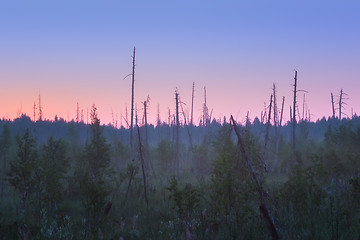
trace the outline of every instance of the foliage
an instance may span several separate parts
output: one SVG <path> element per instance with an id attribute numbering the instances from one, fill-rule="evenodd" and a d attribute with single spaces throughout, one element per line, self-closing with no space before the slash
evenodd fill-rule
<path id="1" fill-rule="evenodd" d="M 6 188 L 0 199 L 0 238 L 5 239 L 242 239 L 269 239 L 270 235 L 259 209 L 260 204 L 258 190 L 245 160 L 238 149 L 235 135 L 228 123 L 221 125 L 214 121 L 208 126 L 192 126 L 193 152 L 189 152 L 188 134 L 180 134 L 180 154 L 181 172 L 179 180 L 171 177 L 176 151 L 172 141 L 172 127 L 165 124 L 156 127 L 148 126 L 149 149 L 157 175 L 147 175 L 148 197 L 148 207 L 145 203 L 142 176 L 139 172 L 139 160 L 129 161 L 128 129 L 118 129 L 101 126 L 94 107 L 91 112 L 91 125 L 60 120 L 52 123 L 45 121 L 34 123 L 25 116 L 13 122 L 0 120 L 3 131 L 0 141 L 1 161 L 6 157 L 5 167 L 8 174 L 4 177 L 4 168 L 1 172 Z M 252 125 L 248 120 L 246 126 L 239 126 L 247 154 L 265 195 L 265 199 L 279 233 L 283 239 L 360 239 L 360 118 L 356 117 L 350 120 L 323 119 L 315 123 L 303 121 L 297 129 L 296 152 L 297 165 L 293 167 L 290 134 L 291 126 L 279 126 L 280 136 L 278 156 L 279 171 L 271 167 L 271 158 L 276 157 L 274 133 L 272 125 L 269 132 L 268 157 L 269 166 L 265 172 L 263 158 L 263 137 L 267 126 L 256 120 Z M 185 131 L 184 125 L 179 131 Z"/>
<path id="2" fill-rule="evenodd" d="M 91 134 L 91 142 L 86 144 L 83 157 L 79 163 L 77 173 L 80 189 L 82 202 L 86 210 L 87 222 L 94 233 L 98 231 L 102 220 L 104 220 L 104 212 L 106 205 L 109 201 L 110 189 L 111 185 L 107 181 L 112 179 L 110 178 L 111 172 L 109 168 L 110 157 L 109 156 L 109 146 L 102 134 L 102 129 L 100 125 L 100 121 L 97 116 L 96 108 L 94 105 L 91 112 L 91 118 L 92 122 L 90 126 Z"/>
<path id="3" fill-rule="evenodd" d="M 64 192 L 64 182 L 66 175 L 67 169 L 69 165 L 69 160 L 66 154 L 66 149 L 64 141 L 60 139 L 58 140 L 53 140 L 53 138 L 50 138 L 47 144 L 46 143 L 43 147 L 42 163 L 41 161 L 42 169 L 41 176 L 43 183 L 43 189 L 45 196 L 46 202 L 47 200 L 49 206 L 54 206 L 56 209 L 56 202 L 59 202 L 62 196 L 61 194 Z"/>
<path id="4" fill-rule="evenodd" d="M 176 155 L 176 150 L 174 145 L 168 141 L 164 139 L 165 140 L 160 141 L 158 145 L 156 150 L 157 152 L 157 156 L 159 167 L 161 171 L 165 171 L 170 170 L 175 163 Z"/>
<path id="5" fill-rule="evenodd" d="M 59 218 L 54 218 L 47 216 L 47 215 L 46 211 L 42 211 L 42 220 L 40 226 L 40 230 L 36 238 L 40 240 L 69 240 L 74 239 L 74 233 L 73 235 L 72 225 L 73 225 L 70 217 L 68 216 L 63 217 Z"/>

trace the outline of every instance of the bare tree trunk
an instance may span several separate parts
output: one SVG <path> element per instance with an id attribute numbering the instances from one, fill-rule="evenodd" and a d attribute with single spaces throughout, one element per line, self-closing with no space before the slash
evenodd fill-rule
<path id="1" fill-rule="evenodd" d="M 277 137 L 277 130 L 278 120 L 277 103 L 276 90 L 276 86 L 277 85 L 273 84 L 273 112 L 274 127 L 275 133 L 275 137 Z"/>
<path id="2" fill-rule="evenodd" d="M 171 115 L 170 108 L 168 108 L 168 130 L 169 128 L 168 135 L 168 141 L 171 142 Z"/>
<path id="3" fill-rule="evenodd" d="M 148 145 L 148 136 L 147 121 L 147 102 L 149 100 L 144 101 L 144 113 L 145 129 L 145 144 Z"/>
<path id="4" fill-rule="evenodd" d="M 39 96 L 38 100 L 39 104 L 38 103 L 39 117 L 39 121 L 42 121 L 43 117 L 43 114 L 41 102 L 41 96 L 39 91 Z"/>
<path id="5" fill-rule="evenodd" d="M 203 126 L 207 126 L 209 122 L 209 116 L 207 104 L 206 99 L 206 87 L 204 87 L 204 98 L 203 113 Z"/>
<path id="6" fill-rule="evenodd" d="M 143 178 L 144 190 L 145 200 L 148 207 L 147 187 L 146 186 L 146 177 L 145 170 L 144 161 L 142 153 L 142 147 L 140 133 L 139 126 L 137 125 L 138 138 L 139 144 L 139 151 L 141 163 L 142 169 Z"/>
<path id="7" fill-rule="evenodd" d="M 133 55 L 133 59 L 132 76 L 132 92 L 131 109 L 131 117 L 130 134 L 130 159 L 132 160 L 134 159 L 133 144 L 133 127 L 134 109 L 134 85 L 135 77 L 134 79 L 135 73 L 135 48 L 134 46 Z"/>
<path id="8" fill-rule="evenodd" d="M 283 125 L 282 124 L 283 112 L 284 106 L 285 96 L 283 96 L 282 103 L 281 113 L 280 118 L 279 126 Z"/>
<path id="9" fill-rule="evenodd" d="M 152 161 L 150 157 L 149 150 L 148 135 L 148 131 L 147 114 L 147 102 L 149 102 L 149 96 L 148 98 L 145 102 L 144 100 L 144 111 L 145 129 L 145 150 L 146 166 L 148 170 L 150 167 L 153 173 L 154 177 L 156 177 L 155 171 L 153 166 Z M 150 171 L 147 171 L 147 172 L 148 173 Z"/>
<path id="10" fill-rule="evenodd" d="M 275 150 L 274 163 L 274 167 L 275 171 L 279 172 L 278 164 L 278 160 L 279 144 L 279 140 L 281 135 L 280 130 L 281 132 L 281 127 L 283 115 L 284 103 L 285 99 L 284 95 L 282 99 L 282 104 L 280 117 L 279 124 L 279 128 L 277 128 L 276 135 L 276 143 Z"/>
<path id="11" fill-rule="evenodd" d="M 260 206 L 260 210 L 263 216 L 266 221 L 267 225 L 272 237 L 272 239 L 276 240 L 279 239 L 279 238 L 273 218 L 267 206 L 262 188 L 257 178 L 254 170 L 251 163 L 244 146 L 241 136 L 240 132 L 237 127 L 237 125 L 235 121 L 231 115 L 230 121 L 232 121 L 234 129 L 238 139 L 238 147 L 244 158 L 250 170 L 252 176 L 256 184 L 258 192 L 259 192 L 261 205 Z"/>
<path id="12" fill-rule="evenodd" d="M 192 94 L 192 98 L 191 113 L 191 118 L 190 122 L 191 128 L 192 130 L 193 122 L 193 113 L 194 99 L 194 90 L 195 86 L 193 81 Z"/>
<path id="13" fill-rule="evenodd" d="M 268 160 L 267 157 L 267 147 L 269 135 L 270 123 L 271 117 L 271 113 L 272 103 L 273 95 L 271 95 L 269 109 L 269 114 L 266 129 L 264 144 L 263 157 L 263 166 L 265 170 L 266 171 L 267 171 L 267 167 L 266 165 Z"/>
<path id="14" fill-rule="evenodd" d="M 177 157 L 177 177 L 179 180 L 180 176 L 180 166 L 179 149 L 179 111 L 178 104 L 179 106 L 178 96 L 178 92 L 175 93 L 176 99 L 176 141 Z"/>
<path id="15" fill-rule="evenodd" d="M 332 118 L 335 119 L 335 111 L 334 104 L 333 93 L 331 93 L 331 97 L 332 109 L 332 114 L 333 112 Z"/>
<path id="16" fill-rule="evenodd" d="M 296 161 L 295 156 L 295 146 L 296 148 L 295 141 L 295 135 L 296 117 L 296 103 L 297 85 L 297 71 L 295 71 L 295 75 L 294 80 L 295 80 L 294 87 L 294 97 L 293 108 L 292 125 L 292 160 L 294 166 Z"/>
<path id="17" fill-rule="evenodd" d="M 184 119 L 184 124 L 187 130 L 188 135 L 189 139 L 190 150 L 192 154 L 193 152 L 193 148 L 192 135 L 188 125 L 187 124 L 186 117 L 181 101 L 180 104 L 181 109 Z"/>
<path id="18" fill-rule="evenodd" d="M 273 120 L 274 118 L 274 125 L 275 143 L 275 152 L 273 164 L 273 169 L 277 168 L 278 158 L 279 139 L 278 119 L 277 99 L 276 90 L 276 86 L 277 85 L 273 84 L 273 90 L 274 100 L 273 98 L 274 105 L 273 110 L 274 108 Z"/>
<path id="19" fill-rule="evenodd" d="M 304 121 L 305 113 L 305 94 L 304 92 L 303 99 L 303 103 L 302 116 L 302 121 Z"/>
<path id="20" fill-rule="evenodd" d="M 342 88 L 340 92 L 339 103 L 339 120 L 343 119 L 342 118 L 342 101 L 343 95 L 343 91 Z"/>

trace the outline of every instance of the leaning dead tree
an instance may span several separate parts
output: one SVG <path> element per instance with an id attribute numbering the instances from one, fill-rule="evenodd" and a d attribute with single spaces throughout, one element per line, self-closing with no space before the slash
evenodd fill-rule
<path id="1" fill-rule="evenodd" d="M 241 135 L 236 123 L 232 115 L 231 114 L 230 120 L 230 124 L 232 121 L 232 125 L 236 134 L 238 141 L 238 146 L 239 150 L 243 156 L 248 166 L 253 179 L 255 181 L 260 198 L 260 211 L 266 222 L 269 230 L 271 234 L 273 240 L 275 240 L 279 239 L 279 236 L 277 232 L 273 218 L 270 212 L 265 200 L 265 196 L 264 192 L 256 175 L 247 153 L 245 149 Z"/>

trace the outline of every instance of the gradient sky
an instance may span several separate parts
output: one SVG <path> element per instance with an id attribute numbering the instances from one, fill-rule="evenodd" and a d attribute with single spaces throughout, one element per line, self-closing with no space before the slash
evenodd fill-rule
<path id="1" fill-rule="evenodd" d="M 348 95 L 346 114 L 360 113 L 360 76 L 360 1 L 304 0 L 194 1 L 150 1 L 30 0 L 0 0 L 0 117 L 13 118 L 23 113 L 33 116 L 33 105 L 40 91 L 45 119 L 53 119 L 56 114 L 66 120 L 76 118 L 76 102 L 85 112 L 95 103 L 103 124 L 111 121 L 112 110 L 120 123 L 120 114 L 125 115 L 125 104 L 130 110 L 131 96 L 131 78 L 122 79 L 131 72 L 132 50 L 136 45 L 136 64 L 135 100 L 142 116 L 142 102 L 150 95 L 149 119 L 154 122 L 159 104 L 162 121 L 167 120 L 168 107 L 173 112 L 175 108 L 174 92 L 177 87 L 181 98 L 186 105 L 185 110 L 190 108 L 192 82 L 195 82 L 195 120 L 199 121 L 203 102 L 203 87 L 207 86 L 207 104 L 214 117 L 234 115 L 239 121 L 244 121 L 248 110 L 251 118 L 259 116 L 264 107 L 264 102 L 268 103 L 273 82 L 277 84 L 279 105 L 281 96 L 286 97 L 284 118 L 288 120 L 291 101 L 294 69 L 298 70 L 298 88 L 307 90 L 306 103 L 314 120 L 331 114 L 330 93 L 339 94 L 341 87 Z M 302 108 L 303 92 L 298 97 Z"/>

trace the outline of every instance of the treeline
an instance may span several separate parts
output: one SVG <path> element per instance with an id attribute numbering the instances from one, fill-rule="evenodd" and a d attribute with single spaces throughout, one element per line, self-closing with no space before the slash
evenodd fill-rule
<path id="1" fill-rule="evenodd" d="M 101 125 L 94 106 L 91 112 L 91 124 L 87 125 L 80 122 L 66 122 L 62 120 L 33 122 L 26 115 L 13 121 L 0 121 L 1 196 L 0 203 L 0 239 L 264 239 L 275 238 L 268 225 L 254 177 L 258 180 L 278 235 L 284 239 L 359 239 L 360 232 L 360 117 L 340 120 L 335 118 L 323 119 L 316 122 L 300 121 L 296 127 L 296 148 L 294 153 L 291 142 L 291 123 L 278 127 L 275 133 L 275 126 L 268 127 L 257 119 L 238 125 L 245 150 L 253 168 L 249 169 L 244 154 L 239 149 L 237 137 L 231 124 L 225 120 L 221 123 L 214 120 L 203 126 L 181 125 L 179 131 L 179 145 L 177 145 L 175 127 L 165 123 L 134 128 L 134 159 L 130 159 L 129 129 Z M 179 165 L 180 175 L 175 173 Z"/>

